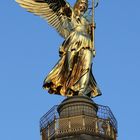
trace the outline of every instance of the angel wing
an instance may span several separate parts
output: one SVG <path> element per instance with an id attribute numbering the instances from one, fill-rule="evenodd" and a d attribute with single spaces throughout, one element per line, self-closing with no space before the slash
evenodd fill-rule
<path id="1" fill-rule="evenodd" d="M 34 14 L 42 17 L 46 20 L 47 20 L 49 24 L 55 28 L 59 33 L 61 36 L 65 38 L 70 34 L 72 26 L 71 21 L 73 11 L 69 4 L 64 0 L 16 0 L 17 4 L 18 2 L 20 6 L 26 9 L 27 9 L 27 11 L 34 13 Z"/>

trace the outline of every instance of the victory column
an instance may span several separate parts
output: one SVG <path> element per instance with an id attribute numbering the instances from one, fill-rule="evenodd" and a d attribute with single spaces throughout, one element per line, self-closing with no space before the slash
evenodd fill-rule
<path id="1" fill-rule="evenodd" d="M 47 90 L 51 94 L 55 94 L 59 95 L 66 96 L 65 100 L 62 101 L 60 105 L 56 105 L 41 118 L 40 123 L 40 129 L 42 140 L 117 140 L 117 122 L 110 109 L 106 106 L 96 104 L 96 103 L 91 99 L 101 95 L 101 92 L 97 84 L 92 72 L 92 60 L 95 56 L 95 47 L 94 34 L 95 30 L 94 13 L 94 9 L 98 6 L 98 1 L 92 0 L 77 0 L 73 8 L 69 3 L 64 0 L 15 0 L 22 7 L 35 14 L 44 18 L 50 25 L 54 27 L 59 34 L 65 39 L 59 49 L 59 54 L 60 58 L 57 63 L 51 71 L 46 77 L 43 84 L 43 88 Z"/>

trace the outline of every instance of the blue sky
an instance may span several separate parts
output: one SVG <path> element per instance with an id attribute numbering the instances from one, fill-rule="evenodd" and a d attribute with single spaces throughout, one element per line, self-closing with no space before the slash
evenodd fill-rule
<path id="1" fill-rule="evenodd" d="M 63 40 L 44 20 L 25 11 L 25 10 L 18 6 L 18 4 L 11 0 L 2 0 L 0 6 L 0 138 L 6 140 L 29 140 L 36 140 L 40 139 L 39 126 L 39 119 L 44 114 L 54 105 L 59 103 L 65 98 L 60 96 L 50 95 L 46 91 L 42 89 L 42 83 L 45 77 L 58 60 L 58 49 Z M 93 61 L 93 71 L 97 81 L 103 94 L 101 97 L 94 99 L 95 103 L 106 105 L 110 107 L 118 121 L 119 135 L 118 140 L 135 140 L 139 139 L 140 113 L 140 66 L 140 15 L 139 0 L 132 1 L 128 0 L 100 0 L 100 4 L 96 11 L 96 22 L 97 26 L 96 31 L 96 50 L 97 54 L 95 59 Z M 70 4 L 73 0 L 69 0 Z"/>

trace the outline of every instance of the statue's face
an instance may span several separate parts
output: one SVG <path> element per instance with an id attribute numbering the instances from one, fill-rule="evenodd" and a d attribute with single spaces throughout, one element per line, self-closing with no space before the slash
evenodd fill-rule
<path id="1" fill-rule="evenodd" d="M 78 6 L 77 8 L 81 11 L 80 12 L 84 13 L 87 9 L 87 4 L 84 2 L 80 2 L 79 1 Z"/>

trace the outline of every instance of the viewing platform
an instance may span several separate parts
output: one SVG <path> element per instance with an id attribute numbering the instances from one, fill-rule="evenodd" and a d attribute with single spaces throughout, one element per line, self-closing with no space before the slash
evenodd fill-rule
<path id="1" fill-rule="evenodd" d="M 116 140 L 117 134 L 117 122 L 114 116 L 109 107 L 95 104 L 91 99 L 87 102 L 83 99 L 78 102 L 79 99 L 77 99 L 70 97 L 72 101 L 69 102 L 69 99 L 65 99 L 59 106 L 57 105 L 53 107 L 40 119 L 40 131 L 42 136 L 42 140 L 53 140 L 57 139 L 62 140 L 68 139 L 68 138 L 72 140 L 78 140 L 78 138 L 86 136 L 87 139 L 104 140 Z M 73 137 L 74 135 L 75 139 Z"/>

